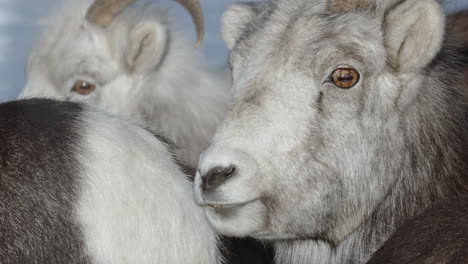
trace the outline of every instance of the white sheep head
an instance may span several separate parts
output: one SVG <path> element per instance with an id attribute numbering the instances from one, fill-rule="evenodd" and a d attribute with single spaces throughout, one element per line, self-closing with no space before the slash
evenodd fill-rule
<path id="1" fill-rule="evenodd" d="M 64 11 L 49 20 L 47 29 L 30 56 L 27 69 L 27 84 L 19 98 L 36 97 L 45 97 L 63 100 L 91 103 L 120 116 L 142 123 L 175 142 L 181 149 L 179 155 L 183 161 L 192 167 L 196 165 L 199 154 L 206 147 L 216 127 L 227 107 L 225 87 L 229 86 L 226 79 L 208 70 L 201 56 L 190 41 L 170 26 L 168 12 L 157 8 L 151 5 L 127 8 L 131 1 L 123 1 L 114 9 L 106 7 L 117 2 L 116 1 L 80 1 L 66 3 Z M 200 5 L 196 0 L 185 1 L 176 0 L 189 10 L 197 29 L 198 45 L 203 37 L 204 28 Z"/>

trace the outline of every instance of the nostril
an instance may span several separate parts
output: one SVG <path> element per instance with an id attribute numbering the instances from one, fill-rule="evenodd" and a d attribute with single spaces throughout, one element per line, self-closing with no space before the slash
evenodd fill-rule
<path id="1" fill-rule="evenodd" d="M 203 190 L 207 190 L 212 189 L 220 185 L 228 179 L 232 177 L 235 173 L 237 169 L 234 165 L 232 165 L 226 168 L 224 167 L 216 167 L 207 172 L 206 175 L 202 176 L 202 188 Z"/>

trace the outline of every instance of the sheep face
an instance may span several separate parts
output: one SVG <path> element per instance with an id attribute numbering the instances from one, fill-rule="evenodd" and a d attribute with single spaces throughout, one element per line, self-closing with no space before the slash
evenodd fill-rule
<path id="1" fill-rule="evenodd" d="M 30 56 L 27 72 L 27 84 L 19 98 L 46 97 L 62 100 L 91 103 L 120 116 L 131 120 L 158 132 L 175 143 L 177 156 L 191 171 L 196 168 L 200 153 L 206 149 L 216 128 L 227 109 L 230 99 L 231 78 L 228 73 L 217 73 L 208 68 L 205 60 L 195 48 L 193 41 L 187 40 L 183 34 L 171 27 L 167 10 L 161 9 L 154 6 L 132 6 L 116 17 L 109 26 L 103 27 L 91 24 L 84 18 L 91 1 L 73 1 L 75 5 L 66 7 L 62 14 L 51 18 L 47 29 Z"/>
<path id="2" fill-rule="evenodd" d="M 236 236 L 253 236 L 260 239 L 316 239 L 338 244 L 359 227 L 388 193 L 399 177 L 399 170 L 409 162 L 403 153 L 409 152 L 406 133 L 411 133 L 419 121 L 403 116 L 414 114 L 417 95 L 423 92 L 423 83 L 431 82 L 423 72 L 439 51 L 443 37 L 444 14 L 438 4 L 431 0 L 410 0 L 392 4 L 387 0 L 367 8 L 360 6 L 347 11 L 331 12 L 328 1 L 318 0 L 312 1 L 284 0 L 277 3 L 237 4 L 226 12 L 223 19 L 225 41 L 232 49 L 230 60 L 233 71 L 235 102 L 217 131 L 210 147 L 201 157 L 195 181 L 195 194 L 197 202 L 206 208 L 205 213 L 215 228 L 221 233 Z"/>
<path id="3" fill-rule="evenodd" d="M 109 28 L 103 28 L 91 24 L 80 17 L 72 18 L 67 25 L 56 25 L 51 27 L 30 57 L 27 70 L 28 77 L 26 86 L 20 97 L 40 97 L 45 96 L 57 99 L 92 103 L 121 116 L 144 119 L 144 115 L 133 102 L 138 101 L 145 101 L 144 85 L 149 72 L 154 72 L 163 60 L 166 52 L 168 35 L 166 25 L 149 15 L 149 11 L 140 14 L 138 21 L 132 20 L 136 16 L 129 11 L 118 17 Z"/>

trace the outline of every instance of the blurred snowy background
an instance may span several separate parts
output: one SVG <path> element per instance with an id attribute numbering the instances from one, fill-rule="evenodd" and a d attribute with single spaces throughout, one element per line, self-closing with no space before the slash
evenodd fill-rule
<path id="1" fill-rule="evenodd" d="M 55 10 L 60 0 L 0 0 L 0 102 L 8 100 L 14 99 L 22 88 L 24 84 L 25 75 L 24 70 L 29 52 L 35 40 L 40 34 L 42 27 L 38 22 L 41 18 L 46 16 Z M 200 0 L 203 6 L 206 20 L 207 34 L 202 49 L 208 59 L 211 66 L 216 69 L 225 66 L 227 54 L 220 32 L 220 17 L 223 11 L 228 6 L 237 0 Z M 139 4 L 154 2 L 170 9 L 175 16 L 176 26 L 191 35 L 192 39 L 196 38 L 190 18 L 182 8 L 172 1 L 162 0 L 153 1 L 149 0 L 141 0 Z M 463 9 L 468 9 L 468 0 L 445 0 L 445 8 L 448 13 Z"/>

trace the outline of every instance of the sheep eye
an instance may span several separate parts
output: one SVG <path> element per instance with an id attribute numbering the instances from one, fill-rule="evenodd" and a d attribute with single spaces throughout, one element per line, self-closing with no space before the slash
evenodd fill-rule
<path id="1" fill-rule="evenodd" d="M 96 88 L 96 86 L 95 85 L 91 83 L 86 81 L 78 80 L 78 82 L 77 80 L 73 86 L 72 91 L 73 92 L 75 92 L 81 95 L 87 95 L 93 92 Z"/>
<path id="2" fill-rule="evenodd" d="M 356 85 L 359 81 L 360 77 L 359 73 L 355 70 L 351 68 L 339 68 L 335 69 L 330 78 L 333 83 L 340 88 L 344 89 L 348 89 L 351 88 Z"/>

